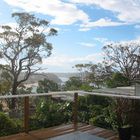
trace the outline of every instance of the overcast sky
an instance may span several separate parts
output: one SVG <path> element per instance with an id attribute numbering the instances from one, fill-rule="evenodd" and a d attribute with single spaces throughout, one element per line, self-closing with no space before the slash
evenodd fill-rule
<path id="1" fill-rule="evenodd" d="M 47 58 L 43 60 L 43 67 L 48 67 L 47 72 L 71 72 L 75 70 L 72 68 L 75 64 L 82 63 L 86 63 L 90 62 L 95 63 L 102 61 L 102 47 L 109 42 L 127 41 L 136 40 L 140 38 L 140 0 L 0 0 L 0 24 L 13 24 L 13 21 L 11 17 L 11 13 L 16 12 L 29 12 L 36 15 L 36 16 L 50 21 L 50 25 L 58 30 L 58 36 L 51 38 L 50 41 L 53 45 L 53 49 L 51 57 Z"/>

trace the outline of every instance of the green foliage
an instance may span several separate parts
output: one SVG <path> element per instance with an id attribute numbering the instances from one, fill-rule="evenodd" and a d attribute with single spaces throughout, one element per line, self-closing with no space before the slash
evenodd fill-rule
<path id="1" fill-rule="evenodd" d="M 140 100 L 134 100 L 133 105 L 133 110 L 134 108 L 133 113 L 133 119 L 132 117 L 133 121 L 133 125 L 132 123 L 133 127 L 133 132 L 134 136 L 140 137 Z"/>
<path id="2" fill-rule="evenodd" d="M 88 99 L 87 105 L 93 104 L 94 105 L 101 105 L 105 107 L 107 107 L 110 103 L 112 101 L 111 98 L 107 97 L 99 96 L 93 95 L 95 96 L 91 95 L 87 95 L 87 101 Z"/>
<path id="3" fill-rule="evenodd" d="M 132 125 L 132 109 L 133 111 L 132 106 L 132 100 L 124 98 L 117 98 L 113 100 L 112 100 L 111 104 L 108 107 L 108 109 L 106 113 L 106 121 L 111 125 L 113 129 L 117 129 L 118 127 L 122 127 L 130 125 Z"/>
<path id="4" fill-rule="evenodd" d="M 106 114 L 107 108 L 100 105 L 93 105 L 91 109 L 92 109 L 92 115 L 89 121 L 89 123 L 99 127 L 106 128 L 111 128 L 111 125 L 107 122 L 106 118 Z"/>
<path id="5" fill-rule="evenodd" d="M 80 88 L 80 90 L 88 91 L 92 91 L 93 88 L 90 86 L 88 85 L 90 84 L 85 84 L 87 83 L 83 84 L 82 84 Z"/>
<path id="6" fill-rule="evenodd" d="M 124 76 L 123 75 L 123 74 L 116 72 L 118 73 L 113 73 L 111 77 L 112 78 L 107 79 L 106 81 L 106 85 L 110 88 L 112 88 L 124 86 L 129 86 L 130 82 L 129 83 L 129 79 Z"/>
<path id="7" fill-rule="evenodd" d="M 36 65 L 42 63 L 42 58 L 46 58 L 51 55 L 52 48 L 52 44 L 48 42 L 48 38 L 57 34 L 57 32 L 55 29 L 49 28 L 49 23 L 48 21 L 37 18 L 33 15 L 28 13 L 22 12 L 24 13 L 13 13 L 12 16 L 15 19 L 16 23 L 16 27 L 9 26 L 5 25 L 0 26 L 1 27 L 0 38 L 1 42 L 0 43 L 0 58 L 2 58 L 6 61 L 8 65 L 0 65 L 0 68 L 5 71 L 9 73 L 12 78 L 11 82 L 12 82 L 11 90 L 11 94 L 13 94 L 13 95 L 18 93 L 17 90 L 20 85 L 28 79 L 30 75 L 42 69 L 42 68 Z M 16 105 L 14 101 L 12 101 L 12 106 L 14 109 Z M 47 27 L 49 30 L 45 31 Z M 21 78 L 20 75 L 24 75 Z"/>
<path id="8" fill-rule="evenodd" d="M 6 94 L 10 92 L 12 82 L 12 78 L 10 74 L 8 72 L 3 70 L 2 69 L 1 67 L 0 70 L 2 70 L 2 73 L 0 75 L 1 76 L 0 81 L 0 94 Z"/>
<path id="9" fill-rule="evenodd" d="M 4 110 L 3 109 L 3 106 L 1 102 L 0 104 L 0 111 Z"/>
<path id="10" fill-rule="evenodd" d="M 19 88 L 17 90 L 17 94 L 30 94 L 32 90 L 32 87 L 28 88 L 23 85 L 19 86 Z"/>
<path id="11" fill-rule="evenodd" d="M 107 115 L 108 107 L 111 101 L 111 99 L 106 97 L 102 97 L 90 95 L 86 95 L 88 96 L 80 96 L 78 100 L 78 110 L 79 108 L 78 113 L 78 118 L 80 122 L 88 123 L 93 124 L 100 127 L 108 128 L 112 128 L 112 126 L 108 123 L 106 119 Z"/>
<path id="12" fill-rule="evenodd" d="M 107 107 L 104 115 L 105 115 L 105 120 L 110 127 L 111 129 L 116 130 L 118 127 L 118 122 L 116 112 L 114 110 L 114 102 L 113 104 L 114 100 L 112 100 L 112 103 Z"/>
<path id="13" fill-rule="evenodd" d="M 80 89 L 81 85 L 82 87 L 82 82 L 80 78 L 78 77 L 70 77 L 70 78 L 65 84 L 65 85 L 64 89 L 67 90 L 76 90 Z"/>
<path id="14" fill-rule="evenodd" d="M 103 86 L 104 86 L 104 82 L 106 78 L 108 78 L 112 72 L 112 71 L 111 67 L 107 66 L 103 65 L 105 64 L 100 63 L 94 64 L 91 63 L 87 64 L 79 64 L 75 65 L 75 69 L 76 67 L 77 69 L 80 73 L 79 72 L 80 76 L 81 81 L 82 79 L 82 84 L 88 84 L 88 86 L 91 82 L 94 87 L 95 88 L 99 88 Z"/>
<path id="15" fill-rule="evenodd" d="M 40 93 L 47 93 L 49 91 L 58 91 L 58 84 L 54 82 L 51 80 L 45 78 L 44 80 L 40 80 L 38 83 L 39 86 L 37 88 L 37 92 Z"/>
<path id="16" fill-rule="evenodd" d="M 140 67 L 139 62 L 140 64 L 139 58 L 139 54 L 140 50 L 139 43 L 138 43 L 134 41 L 133 42 L 125 43 L 123 42 L 111 43 L 104 46 L 103 49 L 105 53 L 104 62 L 107 66 L 111 66 L 111 68 L 120 72 L 121 73 L 123 73 L 123 76 L 127 77 L 130 81 L 131 83 L 136 77 L 137 79 L 137 74 L 140 73 Z"/>
<path id="17" fill-rule="evenodd" d="M 21 128 L 19 124 L 18 124 L 16 120 L 9 119 L 11 118 L 5 114 L 1 112 L 0 113 L 0 136 L 11 134 L 13 134 L 19 132 Z"/>
<path id="18" fill-rule="evenodd" d="M 88 107 L 87 103 L 88 101 L 86 97 L 82 96 L 81 95 L 78 99 L 78 118 L 80 122 L 83 122 L 88 123 L 88 121 L 90 117 L 89 107 Z"/>
<path id="19" fill-rule="evenodd" d="M 123 98 L 119 98 L 115 99 L 107 97 L 96 96 L 90 95 L 86 95 L 88 96 L 80 96 L 78 99 L 78 116 L 79 122 L 89 123 L 100 127 L 107 128 L 115 130 L 119 127 L 120 127 L 133 124 L 132 123 L 132 109 L 131 100 Z"/>
<path id="20" fill-rule="evenodd" d="M 44 127 L 48 127 L 58 125 L 64 123 L 65 123 L 71 120 L 71 114 L 72 116 L 71 112 L 72 114 L 71 104 L 68 102 L 63 103 L 62 101 L 62 103 L 58 103 L 50 99 L 44 99 L 46 98 L 42 99 L 41 99 L 37 106 L 36 110 L 36 114 L 31 118 L 31 123 L 30 125 L 32 128 L 33 129 Z"/>

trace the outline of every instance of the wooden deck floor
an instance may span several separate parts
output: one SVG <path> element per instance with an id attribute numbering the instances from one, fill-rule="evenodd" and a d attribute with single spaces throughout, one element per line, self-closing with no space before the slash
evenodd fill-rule
<path id="1" fill-rule="evenodd" d="M 44 129 L 34 130 L 36 131 L 31 131 L 27 134 L 25 133 L 21 133 L 13 135 L 2 137 L 0 137 L 0 140 L 46 140 L 48 138 L 57 136 L 70 133 L 75 131 L 74 130 L 74 129 L 72 124 L 68 124 L 70 125 L 63 125 L 55 127 L 48 128 Z M 116 133 L 112 131 L 97 127 L 89 125 L 83 124 L 78 124 L 78 131 L 90 133 L 90 134 L 94 135 L 110 140 L 119 140 L 119 139 Z"/>

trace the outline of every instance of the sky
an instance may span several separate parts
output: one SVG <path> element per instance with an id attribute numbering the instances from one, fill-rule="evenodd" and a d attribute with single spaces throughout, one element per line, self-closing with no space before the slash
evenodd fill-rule
<path id="1" fill-rule="evenodd" d="M 47 68 L 46 72 L 74 72 L 77 70 L 72 67 L 76 64 L 87 63 L 91 62 L 94 64 L 102 61 L 103 56 L 102 47 L 107 44 L 111 42 L 127 42 L 140 39 L 140 0 L 0 0 L 0 25 L 5 24 L 13 24 L 14 20 L 11 18 L 11 14 L 15 12 L 28 12 L 42 19 L 48 20 L 50 22 L 50 26 L 56 28 L 58 31 L 58 35 L 54 37 L 49 38 L 49 40 L 53 45 L 52 55 L 48 58 L 44 58 L 43 61 L 42 67 Z"/>

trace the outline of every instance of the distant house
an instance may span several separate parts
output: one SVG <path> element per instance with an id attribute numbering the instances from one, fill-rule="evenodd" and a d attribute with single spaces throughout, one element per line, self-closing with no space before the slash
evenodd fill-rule
<path id="1" fill-rule="evenodd" d="M 38 92 L 36 91 L 38 86 L 38 83 L 31 83 L 29 84 L 25 84 L 23 85 L 27 88 L 32 88 L 31 92 L 34 93 Z"/>
<path id="2" fill-rule="evenodd" d="M 118 94 L 123 95 L 135 95 L 135 86 L 130 86 L 128 87 L 124 87 L 110 88 L 105 88 L 94 90 L 93 91 L 93 92 L 104 93 L 112 94 L 116 94 L 120 95 Z"/>

